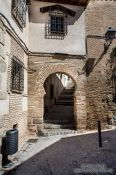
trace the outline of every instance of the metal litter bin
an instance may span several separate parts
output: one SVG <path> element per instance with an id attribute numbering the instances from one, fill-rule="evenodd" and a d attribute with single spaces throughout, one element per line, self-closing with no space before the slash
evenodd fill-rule
<path id="1" fill-rule="evenodd" d="M 17 152 L 18 150 L 18 130 L 17 129 L 13 129 L 6 132 L 6 145 L 5 154 L 7 155 L 11 155 Z"/>

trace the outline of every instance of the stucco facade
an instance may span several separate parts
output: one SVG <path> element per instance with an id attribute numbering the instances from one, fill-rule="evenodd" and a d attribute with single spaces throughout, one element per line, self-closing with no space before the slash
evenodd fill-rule
<path id="1" fill-rule="evenodd" d="M 85 47 L 85 14 L 84 7 L 75 6 L 67 5 L 62 5 L 76 12 L 76 15 L 73 17 L 69 15 L 67 17 L 67 34 L 64 38 L 63 40 L 57 39 L 46 39 L 45 36 L 45 26 L 48 22 L 49 18 L 49 13 L 41 13 L 40 10 L 41 7 L 50 6 L 55 5 L 55 3 L 48 3 L 33 1 L 30 7 L 29 6 L 30 20 L 30 26 L 29 45 L 29 50 L 32 52 L 39 52 L 37 51 L 44 53 L 63 53 L 75 55 L 84 55 L 86 54 Z M 73 46 L 72 44 L 73 42 Z"/>

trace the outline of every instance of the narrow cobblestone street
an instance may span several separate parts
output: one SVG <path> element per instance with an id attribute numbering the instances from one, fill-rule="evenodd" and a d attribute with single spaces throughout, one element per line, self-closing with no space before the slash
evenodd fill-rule
<path id="1" fill-rule="evenodd" d="M 98 142 L 97 133 L 93 133 L 82 135 L 78 135 L 74 136 L 66 137 L 60 139 L 43 150 L 39 152 L 31 158 L 26 161 L 19 166 L 12 170 L 5 173 L 4 175 L 75 175 L 79 174 L 79 169 L 83 172 L 80 173 L 82 175 L 84 174 L 82 166 L 83 167 L 86 167 L 87 172 L 85 174 L 90 175 L 90 174 L 95 175 L 102 175 L 100 174 L 106 175 L 113 174 L 111 175 L 116 175 L 116 141 L 115 143 L 116 137 L 116 130 L 108 130 L 110 131 L 103 132 L 102 135 L 103 143 L 103 147 L 101 148 L 98 147 Z M 32 150 L 39 147 L 39 138 L 36 144 L 35 142 L 35 146 L 32 149 Z M 43 145 L 45 141 L 48 142 L 49 138 L 44 136 L 44 140 Z M 20 156 L 24 156 L 29 153 L 29 151 L 25 152 Z M 98 172 L 95 173 L 96 167 Z M 59 136 L 55 136 L 53 137 L 57 137 Z M 93 169 L 93 173 L 91 173 L 92 171 Z"/>

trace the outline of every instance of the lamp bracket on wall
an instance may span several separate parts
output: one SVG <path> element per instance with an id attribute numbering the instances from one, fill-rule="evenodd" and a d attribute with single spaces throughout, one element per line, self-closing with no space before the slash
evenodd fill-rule
<path id="1" fill-rule="evenodd" d="M 104 50 L 105 54 L 106 53 L 108 49 L 111 44 L 113 39 L 116 38 L 116 29 L 114 29 L 111 27 L 110 26 L 107 30 L 107 32 L 105 33 L 105 37 Z"/>

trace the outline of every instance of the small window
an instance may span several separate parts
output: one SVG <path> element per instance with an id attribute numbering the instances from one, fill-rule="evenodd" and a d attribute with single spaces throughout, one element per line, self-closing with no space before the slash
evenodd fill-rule
<path id="1" fill-rule="evenodd" d="M 50 20 L 51 24 L 51 33 L 54 34 L 63 34 L 64 36 L 65 32 L 65 21 L 64 16 L 62 16 L 52 15 L 51 18 L 51 22 Z"/>
<path id="2" fill-rule="evenodd" d="M 14 18 L 18 24 L 21 28 L 24 28 L 26 24 L 26 0 L 12 0 L 12 14 Z"/>
<path id="3" fill-rule="evenodd" d="M 12 73 L 11 71 L 12 75 L 12 81 L 11 88 L 12 92 L 22 93 L 22 92 L 24 88 L 24 72 L 23 63 L 21 63 L 18 59 L 16 60 L 15 56 L 12 60 Z"/>
<path id="4" fill-rule="evenodd" d="M 49 13 L 49 17 L 48 24 L 46 24 L 46 35 L 45 33 L 46 38 L 50 38 L 51 37 L 53 39 L 64 39 L 64 38 L 67 33 L 67 18 L 66 14 L 62 13 L 64 12 L 57 11 L 53 11 Z"/>

